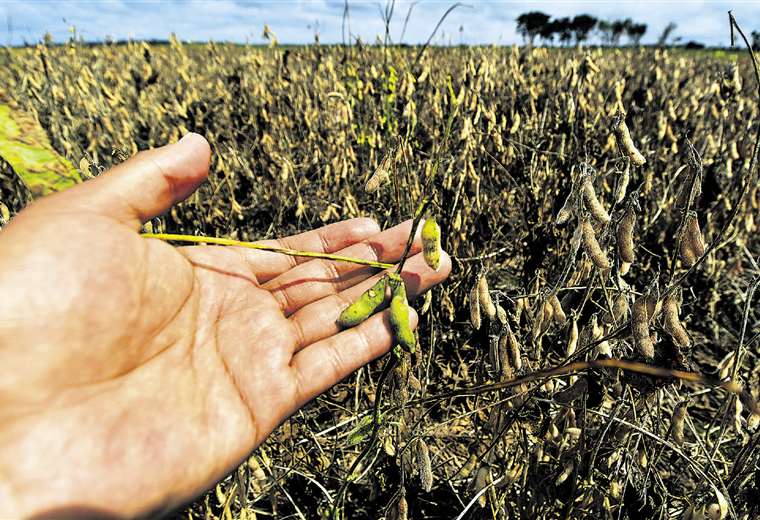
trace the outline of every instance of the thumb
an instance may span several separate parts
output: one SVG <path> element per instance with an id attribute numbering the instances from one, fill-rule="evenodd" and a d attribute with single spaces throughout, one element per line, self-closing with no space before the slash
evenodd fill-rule
<path id="1" fill-rule="evenodd" d="M 205 138 L 198 134 L 188 133 L 177 143 L 141 152 L 102 175 L 51 198 L 50 204 L 65 204 L 69 210 L 73 208 L 104 215 L 136 228 L 189 196 L 208 176 L 210 157 L 210 147 Z"/>

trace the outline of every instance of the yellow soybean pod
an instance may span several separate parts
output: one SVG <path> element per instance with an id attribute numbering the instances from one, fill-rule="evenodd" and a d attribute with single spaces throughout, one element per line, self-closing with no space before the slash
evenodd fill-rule
<path id="1" fill-rule="evenodd" d="M 352 327 L 366 320 L 384 301 L 388 280 L 388 276 L 382 276 L 371 288 L 366 291 L 355 301 L 345 309 L 343 310 L 338 319 L 338 324 L 344 327 Z"/>
<path id="2" fill-rule="evenodd" d="M 423 249 L 423 257 L 428 266 L 436 271 L 440 268 L 441 256 L 441 230 L 434 217 L 426 219 L 421 232 L 421 236 Z"/>
<path id="3" fill-rule="evenodd" d="M 395 341 L 405 350 L 414 353 L 416 344 L 415 336 L 409 323 L 409 309 L 405 287 L 402 279 L 397 275 L 391 275 L 391 280 L 392 296 L 390 306 L 390 322 L 393 332 Z"/>

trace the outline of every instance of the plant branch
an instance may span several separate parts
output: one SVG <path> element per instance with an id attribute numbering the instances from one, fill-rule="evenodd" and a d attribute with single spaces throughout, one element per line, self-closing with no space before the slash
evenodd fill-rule
<path id="1" fill-rule="evenodd" d="M 295 250 L 291 249 L 265 245 L 259 243 L 247 242 L 224 238 L 198 236 L 190 235 L 155 233 L 144 233 L 140 235 L 145 238 L 154 238 L 167 241 L 172 241 L 233 246 L 273 252 L 293 256 L 327 259 L 328 260 L 365 265 L 382 269 L 389 269 L 394 267 L 394 264 L 380 262 L 350 257 L 334 254 Z"/>

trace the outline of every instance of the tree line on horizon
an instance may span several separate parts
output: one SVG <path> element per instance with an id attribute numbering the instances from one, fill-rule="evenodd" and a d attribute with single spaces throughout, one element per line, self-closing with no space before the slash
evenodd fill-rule
<path id="1" fill-rule="evenodd" d="M 595 30 L 600 35 L 602 43 L 609 45 L 619 45 L 622 37 L 626 36 L 631 44 L 638 45 L 648 28 L 647 24 L 637 23 L 630 18 L 622 20 L 602 20 L 588 14 L 581 14 L 574 17 L 553 18 L 548 14 L 538 11 L 532 11 L 517 16 L 517 30 L 528 43 L 533 44 L 538 36 L 545 44 L 553 44 L 555 40 L 564 45 L 568 45 L 573 42 L 577 45 L 588 40 Z M 671 27 L 666 37 L 675 29 L 675 24 Z"/>

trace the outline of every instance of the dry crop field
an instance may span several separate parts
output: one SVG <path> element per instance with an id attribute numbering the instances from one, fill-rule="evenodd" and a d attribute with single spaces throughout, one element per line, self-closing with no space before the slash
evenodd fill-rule
<path id="1" fill-rule="evenodd" d="M 412 304 L 421 315 L 416 353 L 387 357 L 356 373 L 291 418 L 235 472 L 176 518 L 540 518 L 757 518 L 760 513 L 759 353 L 760 191 L 757 178 L 758 92 L 752 60 L 746 53 L 712 54 L 659 49 L 429 48 L 336 47 L 260 48 L 216 44 L 188 45 L 172 40 L 169 45 L 40 46 L 0 53 L 1 102 L 39 121 L 54 149 L 77 168 L 82 181 L 141 150 L 176 140 L 188 130 L 205 134 L 214 149 L 211 178 L 195 195 L 150 225 L 153 231 L 254 240 L 277 236 L 360 215 L 373 216 L 386 228 L 412 216 L 423 200 L 442 227 L 444 248 L 453 256 L 452 278 Z M 31 196 L 5 163 L 1 197 L 12 214 Z M 384 180 L 373 194 L 364 187 L 374 172 Z"/>

